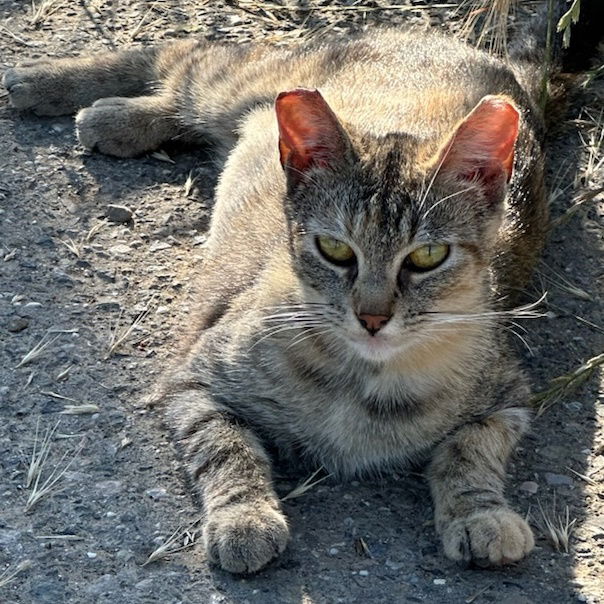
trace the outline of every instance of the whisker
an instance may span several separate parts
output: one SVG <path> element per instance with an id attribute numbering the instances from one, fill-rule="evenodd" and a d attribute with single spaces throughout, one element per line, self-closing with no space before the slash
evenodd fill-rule
<path id="1" fill-rule="evenodd" d="M 449 195 L 439 200 L 432 205 L 422 216 L 422 220 L 425 220 L 429 214 L 431 212 L 439 205 L 444 202 L 455 197 L 463 194 L 471 190 L 472 190 L 472 186 L 467 188 Z"/>
<path id="2" fill-rule="evenodd" d="M 331 330 L 330 328 L 326 328 L 319 331 L 313 331 L 309 334 L 304 335 L 304 337 L 301 337 L 301 334 L 295 337 L 292 341 L 287 347 L 287 350 L 313 337 L 318 337 L 325 334 L 330 332 Z"/>

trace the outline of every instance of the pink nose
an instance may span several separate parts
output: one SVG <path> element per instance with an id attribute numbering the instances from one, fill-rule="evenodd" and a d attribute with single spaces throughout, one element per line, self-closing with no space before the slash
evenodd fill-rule
<path id="1" fill-rule="evenodd" d="M 361 324 L 371 335 L 375 335 L 381 328 L 385 326 L 391 317 L 383 315 L 373 315 L 364 313 L 357 316 Z"/>

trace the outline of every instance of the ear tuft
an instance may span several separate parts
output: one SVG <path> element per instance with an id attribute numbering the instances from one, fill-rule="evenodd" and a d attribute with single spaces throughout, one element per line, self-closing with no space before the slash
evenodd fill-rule
<path id="1" fill-rule="evenodd" d="M 334 113 L 318 91 L 301 88 L 280 93 L 276 99 L 275 106 L 279 130 L 279 147 L 281 164 L 291 178 L 297 181 L 312 167 L 333 167 L 346 152 L 347 146 L 347 137 Z"/>
<path id="2" fill-rule="evenodd" d="M 442 150 L 438 154 L 437 165 L 440 165 L 439 176 L 460 180 L 474 181 L 483 187 L 487 196 L 491 197 L 504 190 L 505 185 L 511 178 L 514 162 L 514 149 L 519 129 L 519 112 L 509 98 L 499 96 L 485 96 L 457 127 Z"/>

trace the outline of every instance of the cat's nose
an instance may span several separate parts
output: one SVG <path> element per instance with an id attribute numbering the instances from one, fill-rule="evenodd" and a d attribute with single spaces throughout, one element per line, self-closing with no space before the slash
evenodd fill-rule
<path id="1" fill-rule="evenodd" d="M 376 334 L 379 330 L 387 324 L 391 317 L 392 316 L 379 315 L 375 315 L 364 313 L 357 315 L 358 319 L 361 324 L 372 336 Z"/>

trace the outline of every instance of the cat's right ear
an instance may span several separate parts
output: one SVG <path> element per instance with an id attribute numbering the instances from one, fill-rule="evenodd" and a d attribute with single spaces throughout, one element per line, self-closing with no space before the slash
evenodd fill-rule
<path id="1" fill-rule="evenodd" d="M 318 91 L 306 89 L 294 89 L 295 90 L 280 93 L 276 99 L 275 106 L 279 131 L 279 143 L 280 161 L 286 173 L 290 184 L 297 185 L 312 168 L 334 169 L 347 154 L 350 147 L 348 138 L 334 113 Z"/>

